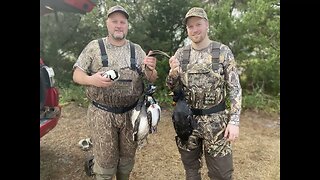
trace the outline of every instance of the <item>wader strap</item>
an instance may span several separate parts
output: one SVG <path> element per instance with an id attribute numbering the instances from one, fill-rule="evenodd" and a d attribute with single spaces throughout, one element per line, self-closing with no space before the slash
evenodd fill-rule
<path id="1" fill-rule="evenodd" d="M 183 57 L 181 67 L 183 72 L 184 71 L 185 71 L 189 62 L 191 47 L 191 45 L 188 45 L 184 47 L 183 52 Z"/>
<path id="2" fill-rule="evenodd" d="M 212 43 L 212 59 L 213 63 L 219 63 L 220 49 L 221 43 L 214 41 Z"/>
<path id="3" fill-rule="evenodd" d="M 108 55 L 107 55 L 103 40 L 102 39 L 98 39 L 98 41 L 101 53 L 101 58 L 103 66 L 103 67 L 107 67 L 108 65 Z M 131 42 L 129 42 L 130 46 L 130 56 L 131 68 L 132 70 L 136 70 L 136 66 L 135 51 L 135 47 L 133 43 Z"/>
<path id="4" fill-rule="evenodd" d="M 98 39 L 98 41 L 101 53 L 101 58 L 103 66 L 103 67 L 107 67 L 108 65 L 108 56 L 107 56 L 105 47 L 102 39 Z"/>
<path id="5" fill-rule="evenodd" d="M 197 109 L 191 108 L 191 110 L 193 113 L 193 115 L 206 115 L 219 112 L 225 110 L 226 108 L 225 101 L 221 101 L 219 104 L 208 109 Z"/>
<path id="6" fill-rule="evenodd" d="M 131 58 L 130 56 L 131 68 L 132 70 L 136 70 L 136 65 L 135 52 L 135 48 L 133 43 L 131 42 L 129 42 L 130 46 L 130 54 Z"/>
<path id="7" fill-rule="evenodd" d="M 137 101 L 133 104 L 127 107 L 109 107 L 103 104 L 98 103 L 94 101 L 92 101 L 92 104 L 98 108 L 103 110 L 117 114 L 121 114 L 129 111 L 133 109 L 137 105 L 138 101 Z"/>
<path id="8" fill-rule="evenodd" d="M 214 67 L 215 62 L 216 63 L 219 63 L 220 51 L 220 49 L 221 43 L 214 41 L 213 41 L 211 45 L 212 45 L 212 57 L 213 67 L 211 68 L 216 69 L 216 67 Z M 191 45 L 188 45 L 184 47 L 183 51 L 183 55 L 182 64 L 181 66 L 183 71 L 185 71 L 188 63 L 189 63 L 190 53 L 191 49 Z"/>

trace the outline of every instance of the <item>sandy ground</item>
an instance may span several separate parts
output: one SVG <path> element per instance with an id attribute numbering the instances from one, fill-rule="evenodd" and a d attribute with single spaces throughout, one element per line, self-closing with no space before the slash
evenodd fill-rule
<path id="1" fill-rule="evenodd" d="M 249 111 L 241 113 L 240 137 L 233 143 L 234 155 L 234 165 L 235 169 L 234 176 L 234 180 L 276 180 L 280 179 L 280 119 L 278 115 L 274 114 L 268 114 Z M 86 176 L 83 166 L 85 158 L 92 153 L 91 150 L 87 151 L 81 150 L 77 145 L 81 139 L 89 137 L 89 133 L 86 128 L 85 115 L 87 109 L 72 103 L 63 107 L 62 116 L 57 126 L 40 140 L 40 180 L 89 180 L 94 178 Z M 185 180 L 184 171 L 174 139 L 175 134 L 171 119 L 171 111 L 163 109 L 161 116 L 161 120 L 158 126 L 158 133 L 148 135 L 148 143 L 141 149 L 137 151 L 136 162 L 132 173 L 130 179 L 135 180 Z M 202 180 L 208 180 L 205 162 L 202 171 Z"/>

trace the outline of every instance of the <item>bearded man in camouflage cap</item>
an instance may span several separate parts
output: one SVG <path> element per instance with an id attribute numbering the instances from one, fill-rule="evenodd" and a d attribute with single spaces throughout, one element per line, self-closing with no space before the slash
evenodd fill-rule
<path id="1" fill-rule="evenodd" d="M 208 34 L 209 24 L 207 15 L 203 8 L 195 7 L 189 10 L 185 16 L 183 23 L 185 23 L 188 36 L 192 42 L 191 44 L 178 49 L 175 54 L 169 59 L 170 70 L 167 79 L 167 85 L 174 93 L 178 89 L 182 89 L 185 100 L 190 108 L 192 113 L 191 124 L 196 123 L 196 126 L 192 126 L 191 134 L 184 141 L 177 131 L 176 142 L 184 167 L 187 180 L 201 180 L 201 175 L 200 170 L 202 165 L 201 158 L 204 153 L 208 171 L 208 176 L 213 180 L 231 180 L 233 172 L 233 162 L 231 144 L 239 135 L 239 126 L 242 96 L 242 90 L 239 81 L 239 76 L 237 72 L 235 59 L 229 47 L 223 44 L 209 39 Z M 226 97 L 228 96 L 230 100 L 230 108 L 226 110 Z"/>
<path id="2" fill-rule="evenodd" d="M 85 86 L 86 90 L 87 96 L 92 103 L 88 106 L 87 116 L 91 133 L 91 139 L 93 143 L 93 151 L 94 157 L 93 172 L 97 180 L 111 180 L 115 175 L 117 180 L 128 180 L 134 165 L 136 149 L 138 145 L 133 138 L 133 127 L 131 120 L 132 110 L 136 105 L 143 92 L 143 83 L 144 79 L 150 82 L 154 82 L 157 78 L 156 63 L 156 58 L 151 56 L 147 56 L 140 45 L 133 43 L 126 39 L 128 31 L 128 20 L 129 16 L 126 10 L 122 7 L 117 5 L 112 7 L 108 10 L 105 22 L 107 27 L 108 35 L 100 39 L 92 40 L 83 50 L 79 56 L 74 66 L 73 80 L 77 83 Z M 118 74 L 117 81 L 109 76 L 104 76 L 104 72 L 109 70 L 115 70 Z"/>

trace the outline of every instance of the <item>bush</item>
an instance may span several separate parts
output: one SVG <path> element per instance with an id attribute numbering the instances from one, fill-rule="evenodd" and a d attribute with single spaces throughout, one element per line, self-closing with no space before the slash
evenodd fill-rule
<path id="1" fill-rule="evenodd" d="M 253 90 L 258 89 L 263 93 L 268 94 L 274 96 L 278 96 L 280 93 L 280 65 L 279 61 L 275 57 L 274 59 L 268 60 L 260 60 L 256 59 L 244 62 L 244 69 L 245 69 L 242 75 L 241 76 L 241 82 L 242 88 L 247 90 L 250 91 L 255 91 Z"/>
<path id="2" fill-rule="evenodd" d="M 267 112 L 280 113 L 280 95 L 278 96 L 271 96 L 263 93 L 262 90 L 263 89 L 254 89 L 254 91 L 244 91 L 243 95 L 242 104 L 242 109 L 245 110 L 249 109 L 251 110 L 262 111 Z"/>

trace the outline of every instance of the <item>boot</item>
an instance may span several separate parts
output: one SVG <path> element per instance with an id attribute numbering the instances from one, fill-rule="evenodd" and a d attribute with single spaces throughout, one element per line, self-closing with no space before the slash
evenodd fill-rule
<path id="1" fill-rule="evenodd" d="M 187 170 L 186 168 L 185 172 L 186 176 L 186 180 L 201 180 L 201 173 L 199 168 L 199 170 L 191 169 Z"/>
<path id="2" fill-rule="evenodd" d="M 129 180 L 129 178 L 130 174 L 125 174 L 117 172 L 116 176 L 116 180 Z"/>

